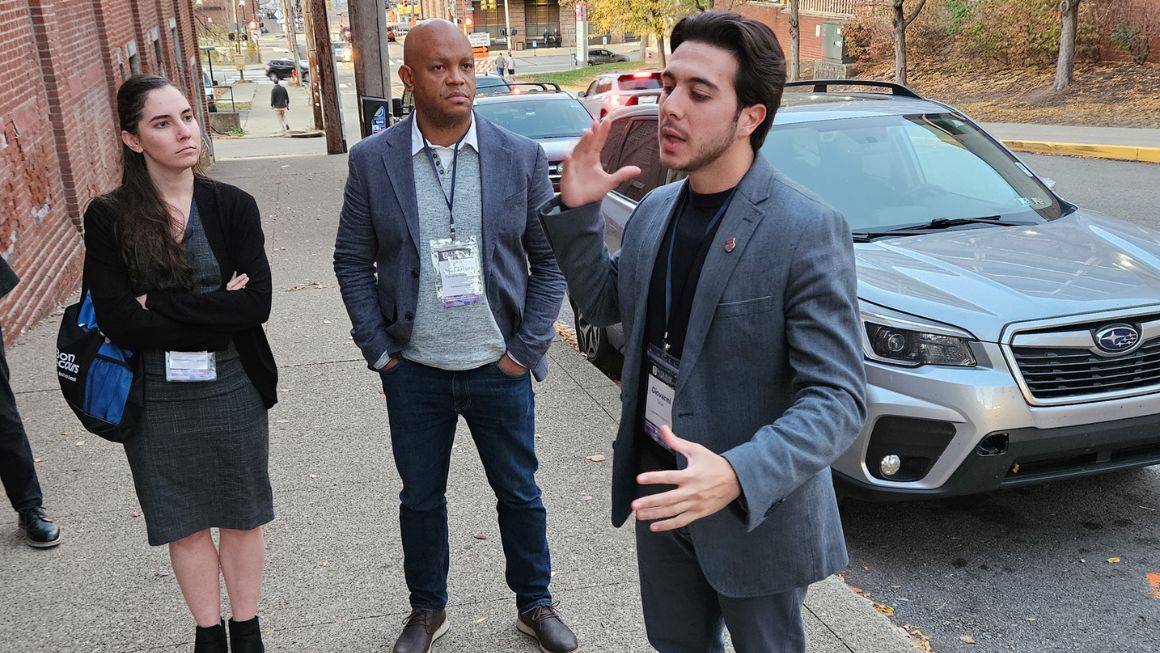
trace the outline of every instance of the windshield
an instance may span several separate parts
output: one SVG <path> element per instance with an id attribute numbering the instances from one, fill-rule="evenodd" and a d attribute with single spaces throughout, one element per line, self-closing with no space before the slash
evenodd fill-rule
<path id="1" fill-rule="evenodd" d="M 570 99 L 551 99 L 535 100 L 528 99 L 511 102 L 493 102 L 478 104 L 475 108 L 480 115 L 516 133 L 534 140 L 552 138 L 578 137 L 588 128 L 592 126 L 593 118 L 582 105 Z"/>
<path id="2" fill-rule="evenodd" d="M 874 231 L 927 223 L 931 220 L 996 216 L 1011 222 L 1053 220 L 1063 213 L 1059 202 L 1023 164 L 1006 153 L 972 125 L 950 114 L 863 117 L 774 125 L 761 150 L 779 171 L 816 194 L 844 215 L 853 232 Z"/>

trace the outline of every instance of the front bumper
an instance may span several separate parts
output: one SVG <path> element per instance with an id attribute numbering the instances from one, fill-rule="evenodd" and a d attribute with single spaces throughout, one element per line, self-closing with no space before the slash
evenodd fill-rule
<path id="1" fill-rule="evenodd" d="M 1160 463 L 1160 393 L 1107 401 L 1044 407 L 1029 404 L 1010 371 L 998 344 L 974 342 L 972 348 L 980 365 L 972 368 L 927 367 L 906 368 L 867 361 L 869 410 L 866 425 L 853 445 L 834 463 L 833 470 L 847 495 L 878 499 L 898 499 L 963 495 Z M 895 445 L 883 446 L 881 425 L 919 424 L 918 434 L 908 432 L 895 439 L 899 447 L 927 445 L 918 455 L 927 456 L 930 462 L 908 481 L 890 480 L 877 470 L 877 461 Z M 936 446 L 922 440 L 922 425 L 930 425 Z"/>

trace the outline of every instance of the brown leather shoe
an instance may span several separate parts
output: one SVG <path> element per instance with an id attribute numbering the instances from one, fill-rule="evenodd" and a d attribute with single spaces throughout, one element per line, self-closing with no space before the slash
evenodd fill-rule
<path id="1" fill-rule="evenodd" d="M 405 621 L 403 629 L 396 641 L 391 653 L 431 653 L 433 642 L 446 633 L 449 627 L 446 612 L 421 609 L 414 609 Z"/>
<path id="2" fill-rule="evenodd" d="M 579 644 L 574 634 L 563 621 L 556 610 L 557 604 L 536 606 L 519 614 L 516 624 L 518 630 L 523 633 L 536 639 L 540 649 L 544 653 L 569 653 L 578 649 Z"/>

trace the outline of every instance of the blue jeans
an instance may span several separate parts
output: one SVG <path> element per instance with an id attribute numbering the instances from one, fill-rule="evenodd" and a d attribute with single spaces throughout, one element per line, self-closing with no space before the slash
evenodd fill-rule
<path id="1" fill-rule="evenodd" d="M 449 555 L 446 491 L 452 445 L 459 415 L 466 419 L 497 502 L 498 519 L 506 562 L 506 582 L 516 595 L 518 611 L 550 603 L 550 556 L 546 536 L 546 512 L 534 476 L 538 466 L 534 445 L 534 395 L 529 374 L 512 378 L 493 363 L 470 371 L 448 372 L 401 359 L 394 368 L 381 374 L 388 410 L 393 456 L 404 487 L 400 495 L 400 524 L 405 573 L 412 608 L 439 610 L 446 608 Z"/>

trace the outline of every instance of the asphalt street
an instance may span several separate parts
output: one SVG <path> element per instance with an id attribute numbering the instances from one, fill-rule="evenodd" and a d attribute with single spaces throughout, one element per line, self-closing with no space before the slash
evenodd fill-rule
<path id="1" fill-rule="evenodd" d="M 959 499 L 891 504 L 843 503 L 842 511 L 852 560 L 844 578 L 877 602 L 893 608 L 895 624 L 917 626 L 938 652 L 1160 652 L 1160 599 L 1154 596 L 1146 575 L 1160 573 L 1160 466 L 1127 472 Z M 1059 195 L 1083 207 L 1160 230 L 1160 165 L 1073 158 L 1024 155 L 1023 159 L 1038 173 L 1056 180 Z"/>

